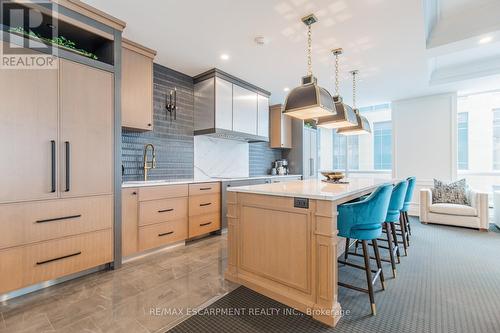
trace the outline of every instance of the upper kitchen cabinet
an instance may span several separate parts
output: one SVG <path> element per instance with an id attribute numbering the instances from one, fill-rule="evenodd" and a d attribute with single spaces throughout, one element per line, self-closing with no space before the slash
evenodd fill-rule
<path id="1" fill-rule="evenodd" d="M 282 111 L 282 104 L 278 104 L 270 107 L 270 147 L 273 148 L 292 148 L 292 117 L 285 115 Z"/>
<path id="2" fill-rule="evenodd" d="M 258 107 L 257 130 L 257 135 L 265 137 L 269 137 L 269 125 L 270 121 L 269 112 L 269 98 L 260 94 L 258 96 Z"/>
<path id="3" fill-rule="evenodd" d="M 221 71 L 216 68 L 194 77 L 194 111 L 195 135 L 207 135 L 248 142 L 269 141 L 269 92 Z"/>
<path id="4" fill-rule="evenodd" d="M 153 129 L 153 61 L 156 54 L 156 51 L 147 48 L 131 41 L 124 39 L 122 43 L 122 126 L 131 129 L 142 131 L 148 131 Z"/>
<path id="5" fill-rule="evenodd" d="M 233 84 L 233 130 L 236 132 L 246 133 L 254 135 L 257 135 L 257 127 L 258 113 L 257 106 L 258 94 L 249 90 Z"/>

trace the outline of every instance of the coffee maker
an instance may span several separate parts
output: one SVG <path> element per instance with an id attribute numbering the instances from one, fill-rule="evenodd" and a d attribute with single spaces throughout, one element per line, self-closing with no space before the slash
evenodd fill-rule
<path id="1" fill-rule="evenodd" d="M 278 176 L 288 175 L 289 173 L 288 164 L 288 160 L 284 159 L 279 159 L 281 160 L 275 160 L 272 164 L 271 174 L 274 175 L 280 175 Z"/>

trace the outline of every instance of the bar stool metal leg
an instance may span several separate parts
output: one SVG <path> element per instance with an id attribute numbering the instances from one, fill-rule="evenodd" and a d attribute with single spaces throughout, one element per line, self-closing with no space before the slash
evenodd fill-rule
<path id="1" fill-rule="evenodd" d="M 400 262 L 400 256 L 399 243 L 397 237 L 396 229 L 393 223 L 391 223 L 390 227 L 392 235 L 392 239 L 397 250 L 396 249 L 397 259 L 398 265 Z"/>
<path id="2" fill-rule="evenodd" d="M 344 258 L 347 262 L 349 251 L 350 238 L 346 238 L 346 242 L 345 249 Z"/>
<path id="3" fill-rule="evenodd" d="M 408 254 L 408 247 L 407 236 L 406 232 L 405 223 L 403 220 L 402 216 L 400 216 L 399 225 L 401 230 L 403 247 L 404 248 L 405 256 L 409 255 Z"/>
<path id="4" fill-rule="evenodd" d="M 397 248 L 393 241 L 392 237 L 391 224 L 389 223 L 385 223 L 385 226 L 387 230 L 386 236 L 387 234 L 387 240 L 389 249 L 390 259 L 392 270 L 393 276 L 395 279 L 397 274 L 396 271 L 396 264 L 394 254 L 396 250 L 397 252 Z"/>
<path id="5" fill-rule="evenodd" d="M 374 250 L 376 261 L 377 267 L 380 272 L 380 279 L 382 287 L 382 290 L 385 290 L 385 280 L 382 265 L 381 258 L 377 241 L 378 240 L 374 239 L 372 241 L 372 245 Z"/>
<path id="6" fill-rule="evenodd" d="M 372 279 L 372 274 L 370 266 L 370 261 L 368 249 L 367 242 L 366 240 L 362 240 L 362 245 L 364 260 L 366 276 L 368 289 L 369 299 L 370 297 L 372 315 L 376 315 L 376 309 Z"/>

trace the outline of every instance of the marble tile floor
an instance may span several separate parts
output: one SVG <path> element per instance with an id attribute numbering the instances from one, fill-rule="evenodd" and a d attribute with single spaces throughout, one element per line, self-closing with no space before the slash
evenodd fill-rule
<path id="1" fill-rule="evenodd" d="M 14 332 L 18 333 L 39 332 L 47 333 L 64 332 L 95 332 L 99 333 L 112 332 L 163 332 L 185 318 L 188 309 L 192 309 L 218 298 L 237 287 L 237 285 L 223 279 L 227 256 L 226 235 L 221 235 L 204 239 L 183 247 L 179 247 L 132 261 L 113 271 L 102 271 L 0 303 L 0 333 Z"/>

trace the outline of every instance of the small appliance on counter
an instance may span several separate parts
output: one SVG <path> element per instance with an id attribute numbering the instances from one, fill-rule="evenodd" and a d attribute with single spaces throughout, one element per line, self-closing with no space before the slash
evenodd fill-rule
<path id="1" fill-rule="evenodd" d="M 289 173 L 288 162 L 289 161 L 285 159 L 282 159 L 272 162 L 272 166 L 271 173 L 273 175 L 279 175 L 281 176 L 290 174 Z"/>

